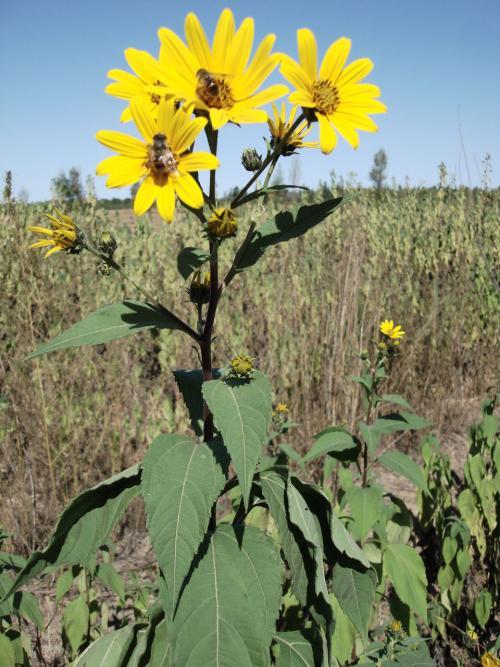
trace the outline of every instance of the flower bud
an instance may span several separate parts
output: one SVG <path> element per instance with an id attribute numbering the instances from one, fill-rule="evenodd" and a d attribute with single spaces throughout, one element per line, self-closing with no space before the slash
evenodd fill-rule
<path id="1" fill-rule="evenodd" d="M 253 370 L 253 358 L 247 355 L 241 354 L 233 358 L 230 363 L 230 369 L 232 374 L 237 377 L 242 378 L 249 378 Z"/>
<path id="2" fill-rule="evenodd" d="M 199 269 L 194 272 L 192 280 L 188 290 L 189 297 L 192 303 L 199 305 L 208 303 L 210 296 L 210 273 L 207 271 L 203 272 Z"/>
<path id="3" fill-rule="evenodd" d="M 221 239 L 229 237 L 236 234 L 238 224 L 237 219 L 232 209 L 221 207 L 215 209 L 212 216 L 207 221 L 208 231 L 214 236 Z"/>
<path id="4" fill-rule="evenodd" d="M 114 236 L 108 231 L 104 231 L 101 235 L 98 244 L 98 248 L 102 254 L 108 257 L 112 257 L 117 248 L 117 242 Z"/>
<path id="5" fill-rule="evenodd" d="M 257 153 L 256 149 L 252 148 L 247 148 L 243 151 L 241 160 L 242 164 L 247 171 L 252 172 L 258 171 L 262 165 L 262 156 Z"/>

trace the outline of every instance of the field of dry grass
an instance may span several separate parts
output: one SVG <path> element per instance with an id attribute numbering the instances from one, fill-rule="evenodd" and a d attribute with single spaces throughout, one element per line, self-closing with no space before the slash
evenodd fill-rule
<path id="1" fill-rule="evenodd" d="M 468 426 L 477 416 L 478 404 L 497 377 L 500 310 L 498 277 L 500 192 L 447 188 L 438 190 L 355 190 L 342 209 L 304 238 L 271 250 L 256 268 L 237 278 L 221 302 L 215 342 L 216 364 L 223 365 L 236 353 L 249 352 L 272 380 L 276 399 L 290 404 L 292 418 L 301 423 L 288 440 L 299 452 L 308 449 L 313 434 L 331 423 L 354 424 L 361 399 L 348 376 L 359 371 L 358 352 L 369 345 L 382 317 L 401 321 L 407 334 L 389 389 L 404 394 L 417 412 L 434 421 L 436 431 L 460 468 L 460 444 Z M 99 277 L 93 257 L 57 255 L 45 261 L 39 252 L 27 250 L 31 240 L 25 226 L 41 220 L 40 206 L 18 204 L 0 209 L 1 284 L 0 333 L 0 480 L 1 490 L 0 525 L 14 536 L 15 547 L 24 553 L 44 542 L 61 508 L 77 492 L 142 458 L 146 446 L 160 431 L 187 430 L 190 425 L 170 370 L 199 366 L 189 338 L 169 332 L 143 334 L 106 345 L 53 354 L 34 361 L 23 360 L 28 352 L 99 306 L 138 295 L 117 276 Z M 200 245 L 199 224 L 180 213 L 172 226 L 162 225 L 153 214 L 135 222 L 128 211 L 106 213 L 91 199 L 73 213 L 78 223 L 89 235 L 109 228 L 119 240 L 117 258 L 135 278 L 174 310 L 194 322 L 194 313 L 176 266 L 176 256 L 183 245 Z M 259 222 L 281 207 L 277 199 L 250 211 Z M 223 247 L 222 258 L 229 259 L 238 238 Z M 411 449 L 418 444 L 409 438 L 404 445 Z M 247 227 L 250 210 L 239 226 Z"/>

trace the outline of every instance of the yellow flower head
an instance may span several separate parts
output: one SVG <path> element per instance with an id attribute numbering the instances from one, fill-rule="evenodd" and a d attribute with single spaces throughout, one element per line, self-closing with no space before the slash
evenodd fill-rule
<path id="1" fill-rule="evenodd" d="M 275 412 L 278 414 L 285 414 L 289 413 L 289 409 L 287 405 L 283 403 L 278 403 L 275 408 Z"/>
<path id="2" fill-rule="evenodd" d="M 108 77 L 115 80 L 106 87 L 105 92 L 113 96 L 130 101 L 137 97 L 142 98 L 152 115 L 156 115 L 161 99 L 167 99 L 172 96 L 164 84 L 165 75 L 158 60 L 145 51 L 130 48 L 125 50 L 124 54 L 127 61 L 134 74 L 120 69 L 113 69 L 108 72 Z M 132 120 L 131 107 L 127 106 L 122 113 L 121 118 L 123 122 Z"/>
<path id="3" fill-rule="evenodd" d="M 268 118 L 268 124 L 271 135 L 271 147 L 274 148 L 289 132 L 295 120 L 297 107 L 293 106 L 288 117 L 285 103 L 282 103 L 280 112 L 273 102 L 273 118 Z M 285 156 L 289 156 L 295 153 L 297 149 L 305 147 L 311 147 L 316 148 L 320 146 L 316 143 L 310 143 L 304 142 L 304 139 L 310 131 L 307 121 L 304 120 L 288 137 L 281 150 L 281 155 Z"/>
<path id="4" fill-rule="evenodd" d="M 212 216 L 207 221 L 207 226 L 210 233 L 219 238 L 226 238 L 236 234 L 238 224 L 237 219 L 232 209 L 228 208 L 220 207 L 215 209 Z"/>
<path id="5" fill-rule="evenodd" d="M 48 214 L 43 214 L 51 221 L 51 227 L 47 228 L 39 226 L 28 226 L 27 230 L 41 234 L 47 237 L 32 244 L 30 248 L 46 247 L 51 246 L 44 256 L 46 257 L 58 251 L 65 250 L 71 253 L 78 253 L 83 249 L 82 242 L 82 237 L 77 225 L 73 222 L 72 218 L 55 209 L 55 216 Z"/>
<path id="6" fill-rule="evenodd" d="M 394 320 L 386 320 L 380 323 L 380 332 L 385 336 L 399 344 L 400 339 L 402 339 L 406 332 L 402 330 L 400 325 L 394 326 Z"/>
<path id="7" fill-rule="evenodd" d="M 468 629 L 466 633 L 467 638 L 472 641 L 474 641 L 474 642 L 478 640 L 478 636 L 477 632 L 473 629 Z"/>
<path id="8" fill-rule="evenodd" d="M 257 48 L 253 58 L 249 63 L 254 37 L 254 20 L 246 17 L 237 30 L 233 14 L 230 9 L 224 9 L 219 17 L 211 48 L 201 23 L 194 13 L 188 13 L 185 22 L 185 33 L 187 45 L 170 29 L 161 27 L 158 33 L 161 43 L 160 60 L 166 71 L 166 83 L 178 98 L 209 115 L 213 128 L 218 129 L 229 121 L 236 123 L 255 123 L 267 121 L 267 112 L 258 108 L 288 93 L 287 86 L 276 84 L 257 92 L 279 61 L 279 54 L 271 54 L 276 35 L 267 35 Z"/>
<path id="9" fill-rule="evenodd" d="M 403 628 L 402 624 L 400 620 L 394 620 L 390 623 L 389 627 L 390 631 L 396 634 L 401 633 L 403 629 Z"/>
<path id="10" fill-rule="evenodd" d="M 500 660 L 491 653 L 487 652 L 487 653 L 483 654 L 481 658 L 481 667 L 500 667 Z"/>
<path id="11" fill-rule="evenodd" d="M 156 120 L 150 113 L 142 98 L 138 97 L 131 100 L 131 111 L 134 122 L 142 136 L 142 140 L 114 131 L 99 131 L 96 136 L 101 143 L 117 152 L 119 154 L 105 159 L 97 166 L 97 175 L 109 175 L 105 185 L 109 187 L 121 187 L 128 186 L 143 179 L 134 199 L 134 211 L 136 215 L 143 215 L 156 201 L 159 214 L 165 220 L 169 222 L 173 221 L 176 195 L 190 208 L 199 209 L 204 205 L 201 188 L 190 173 L 200 170 L 213 170 L 219 166 L 219 162 L 215 156 L 206 152 L 186 152 L 208 121 L 203 118 L 193 118 L 182 108 L 176 109 L 174 100 L 162 101 L 158 108 L 158 114 Z"/>
<path id="12" fill-rule="evenodd" d="M 230 368 L 233 374 L 239 377 L 248 377 L 252 373 L 253 369 L 253 362 L 254 358 L 244 354 L 240 354 L 231 360 L 230 364 Z"/>
<path id="13" fill-rule="evenodd" d="M 289 97 L 290 103 L 304 107 L 310 120 L 318 120 L 320 145 L 322 152 L 328 154 L 335 148 L 337 141 L 337 130 L 353 148 L 358 148 L 359 142 L 358 130 L 375 132 L 378 128 L 368 114 L 386 113 L 386 106 L 376 98 L 380 96 L 380 90 L 376 85 L 360 82 L 372 71 L 373 63 L 369 58 L 363 58 L 355 61 L 345 67 L 352 42 L 344 36 L 332 44 L 327 51 L 318 70 L 317 44 L 314 34 L 308 29 L 299 29 L 297 33 L 299 64 L 287 55 L 282 56 L 281 73 L 297 89 Z"/>

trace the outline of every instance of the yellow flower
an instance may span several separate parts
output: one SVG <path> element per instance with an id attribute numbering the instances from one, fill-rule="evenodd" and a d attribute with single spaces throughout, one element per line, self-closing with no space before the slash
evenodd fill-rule
<path id="1" fill-rule="evenodd" d="M 285 103 L 282 103 L 280 112 L 273 102 L 273 118 L 268 119 L 268 124 L 271 135 L 271 147 L 274 148 L 288 133 L 294 122 L 297 110 L 297 106 L 293 106 L 288 117 Z M 298 148 L 309 147 L 315 148 L 319 147 L 319 143 L 303 142 L 304 139 L 310 131 L 310 127 L 305 119 L 288 137 L 281 150 L 282 156 L 289 156 L 295 153 Z"/>
<path id="2" fill-rule="evenodd" d="M 234 235 L 237 230 L 237 219 L 233 211 L 229 208 L 220 207 L 215 209 L 212 216 L 207 221 L 207 226 L 210 233 L 219 238 L 226 238 Z"/>
<path id="3" fill-rule="evenodd" d="M 389 629 L 394 633 L 401 633 L 403 629 L 403 628 L 402 624 L 400 620 L 393 620 L 390 624 Z"/>
<path id="4" fill-rule="evenodd" d="M 488 652 L 481 657 L 481 667 L 500 667 L 500 660 L 492 654 Z"/>
<path id="5" fill-rule="evenodd" d="M 367 58 L 358 59 L 344 68 L 351 46 L 351 41 L 343 36 L 329 47 L 318 70 L 317 45 L 314 34 L 308 29 L 299 29 L 297 33 L 299 64 L 287 55 L 282 55 L 281 74 L 298 89 L 289 96 L 290 103 L 302 106 L 310 120 L 319 120 L 319 135 L 321 150 L 328 154 L 335 148 L 337 141 L 336 130 L 354 148 L 358 148 L 359 142 L 358 130 L 375 132 L 378 128 L 368 114 L 386 113 L 386 106 L 375 98 L 380 96 L 380 89 L 372 84 L 360 83 L 369 73 L 373 67 L 372 61 Z"/>
<path id="6" fill-rule="evenodd" d="M 279 414 L 285 414 L 289 413 L 289 409 L 287 405 L 283 403 L 278 403 L 275 408 L 275 412 Z"/>
<path id="7" fill-rule="evenodd" d="M 386 320 L 380 323 L 380 332 L 399 345 L 400 340 L 405 334 L 400 325 L 394 327 L 394 320 Z"/>
<path id="8" fill-rule="evenodd" d="M 478 640 L 478 636 L 477 632 L 473 629 L 470 629 L 466 631 L 466 635 L 468 639 L 472 641 L 476 641 Z"/>
<path id="9" fill-rule="evenodd" d="M 212 170 L 220 166 L 217 158 L 208 152 L 186 152 L 208 121 L 203 118 L 193 118 L 182 108 L 176 110 L 174 100 L 162 101 L 159 106 L 157 120 L 152 117 L 142 98 L 133 98 L 131 102 L 132 117 L 144 140 L 141 140 L 116 131 L 99 131 L 96 136 L 99 141 L 119 154 L 105 159 L 97 166 L 97 175 L 109 175 L 105 185 L 109 187 L 119 187 L 128 186 L 143 179 L 134 199 L 134 211 L 136 215 L 143 215 L 156 201 L 159 214 L 165 220 L 169 222 L 173 221 L 176 195 L 189 207 L 199 210 L 203 205 L 203 195 L 199 185 L 190 173 L 200 170 Z"/>
<path id="10" fill-rule="evenodd" d="M 251 373 L 253 369 L 253 358 L 247 355 L 241 354 L 231 360 L 230 365 L 231 370 L 234 375 L 241 377 L 248 377 Z"/>
<path id="11" fill-rule="evenodd" d="M 258 108 L 275 100 L 288 92 L 287 86 L 277 84 L 256 92 L 278 64 L 280 55 L 271 53 L 275 40 L 275 35 L 267 35 L 258 47 L 253 58 L 249 64 L 254 36 L 254 20 L 247 17 L 236 30 L 233 12 L 225 8 L 220 15 L 211 48 L 199 18 L 193 13 L 188 13 L 185 22 L 186 45 L 170 28 L 160 28 L 158 35 L 161 41 L 160 60 L 167 72 L 166 82 L 178 98 L 208 114 L 214 129 L 218 129 L 228 122 L 241 123 L 267 122 L 267 112 Z"/>
<path id="12" fill-rule="evenodd" d="M 158 60 L 145 51 L 130 48 L 123 51 L 127 62 L 134 74 L 120 69 L 113 69 L 108 72 L 107 76 L 115 81 L 107 85 L 105 92 L 113 96 L 130 101 L 137 97 L 143 98 L 152 114 L 156 115 L 159 103 L 163 99 L 167 99 L 173 95 L 167 91 L 164 82 L 165 74 Z M 130 105 L 124 109 L 120 119 L 124 122 L 132 120 Z"/>
<path id="13" fill-rule="evenodd" d="M 30 231 L 42 234 L 48 237 L 32 244 L 29 248 L 34 248 L 51 246 L 45 255 L 45 257 L 62 250 L 75 253 L 80 252 L 83 248 L 81 235 L 77 226 L 70 217 L 55 209 L 56 217 L 49 214 L 44 214 L 51 222 L 51 228 L 47 228 L 39 226 L 29 226 L 26 228 Z"/>

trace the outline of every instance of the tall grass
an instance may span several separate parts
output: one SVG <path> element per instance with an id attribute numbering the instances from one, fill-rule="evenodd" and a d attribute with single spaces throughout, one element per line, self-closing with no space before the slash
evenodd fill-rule
<path id="1" fill-rule="evenodd" d="M 434 420 L 440 431 L 459 431 L 474 418 L 469 412 L 494 379 L 500 317 L 498 224 L 500 209 L 500 191 L 453 189 L 422 190 L 406 188 L 379 192 L 355 189 L 341 210 L 301 240 L 270 250 L 263 262 L 239 278 L 243 288 L 233 295 L 228 288 L 221 303 L 215 347 L 218 365 L 242 350 L 255 356 L 279 392 L 275 399 L 290 403 L 292 417 L 302 424 L 289 441 L 299 450 L 306 448 L 313 434 L 329 423 L 343 421 L 352 426 L 358 412 L 359 398 L 345 376 L 358 371 L 357 353 L 369 344 L 382 317 L 398 320 L 407 332 L 402 354 L 395 366 L 393 391 L 402 390 L 417 411 Z M 41 544 L 62 505 L 81 489 L 137 461 L 155 434 L 190 427 L 170 370 L 198 365 L 189 338 L 167 332 L 143 334 L 107 345 L 58 353 L 33 361 L 23 361 L 27 353 L 91 311 L 110 302 L 139 296 L 116 275 L 100 277 L 92 256 L 66 256 L 61 253 L 44 262 L 40 252 L 27 250 L 31 240 L 25 226 L 39 222 L 43 209 L 38 205 L 14 204 L 0 210 L 0 279 L 3 286 L 0 313 L 0 480 L 1 488 L 0 525 L 16 534 L 17 548 L 30 549 Z M 135 221 L 128 212 L 104 212 L 91 198 L 73 212 L 78 223 L 88 234 L 110 229 L 120 241 L 117 256 L 131 274 L 176 311 L 193 320 L 194 313 L 175 265 L 180 247 L 199 243 L 198 222 L 180 213 L 172 226 L 163 225 L 154 216 Z M 250 214 L 260 222 L 280 207 L 275 198 L 248 211 L 239 226 L 245 229 Z M 229 246 L 221 254 L 229 257 Z"/>

